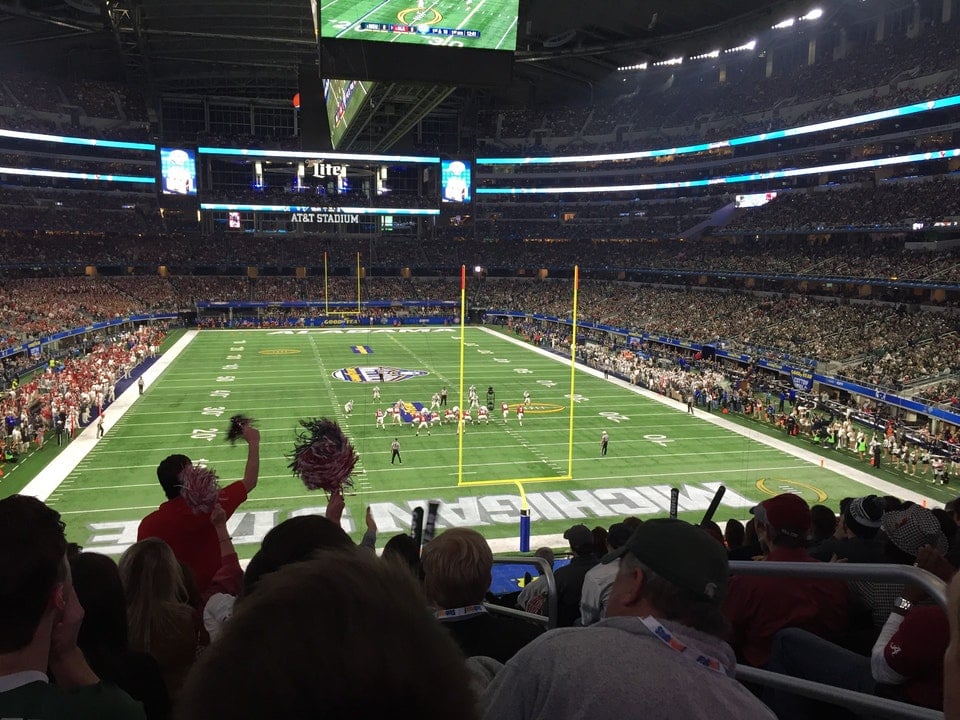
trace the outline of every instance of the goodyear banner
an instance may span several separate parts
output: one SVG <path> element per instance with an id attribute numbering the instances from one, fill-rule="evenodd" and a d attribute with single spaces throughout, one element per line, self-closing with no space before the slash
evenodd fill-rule
<path id="1" fill-rule="evenodd" d="M 814 375 L 812 371 L 803 369 L 791 368 L 789 372 L 793 388 L 806 392 L 810 392 L 813 387 Z"/>

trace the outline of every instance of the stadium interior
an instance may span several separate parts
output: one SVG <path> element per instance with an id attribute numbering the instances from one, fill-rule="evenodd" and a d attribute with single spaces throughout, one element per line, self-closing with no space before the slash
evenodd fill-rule
<path id="1" fill-rule="evenodd" d="M 98 377 L 106 363 L 127 388 L 151 366 L 172 330 L 454 325 L 463 320 L 567 357 L 617 380 L 828 456 L 843 454 L 880 480 L 887 514 L 930 504 L 942 526 L 944 566 L 920 557 L 859 564 L 845 576 L 851 597 L 871 598 L 863 628 L 837 641 L 852 652 L 869 655 L 915 565 L 930 572 L 928 601 L 942 606 L 960 554 L 960 510 L 955 501 L 960 456 L 960 0 L 635 0 L 390 0 L 341 19 L 330 0 L 0 0 L 0 440 L 0 499 L 18 492 L 59 453 L 58 435 L 95 427 L 114 397 Z M 741 681 L 766 702 L 772 687 L 825 702 L 809 715 L 960 719 L 960 705 L 949 705 L 949 657 L 889 691 L 861 692 L 851 701 L 826 681 L 811 690 L 790 681 L 807 676 L 749 660 L 737 649 Z M 551 571 L 527 553 L 523 570 L 551 576 L 542 607 L 516 609 L 516 593 L 487 598 L 494 612 L 550 628 L 562 623 Z M 811 551 L 844 527 L 849 505 L 830 498 L 830 532 L 809 541 Z M 735 573 L 749 575 L 747 546 L 723 537 Z M 186 670 L 169 687 L 171 701 L 199 696 Z M 769 703 L 784 717 L 805 717 L 800 704 L 780 699 Z M 151 717 L 202 717 L 160 702 Z M 578 273 L 576 335 L 570 297 Z M 490 705 L 461 715 L 490 717 Z M 387 5 L 386 22 L 372 14 Z"/>

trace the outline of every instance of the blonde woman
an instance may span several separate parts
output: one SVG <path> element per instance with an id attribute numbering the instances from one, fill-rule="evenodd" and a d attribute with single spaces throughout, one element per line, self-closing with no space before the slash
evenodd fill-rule
<path id="1" fill-rule="evenodd" d="M 150 654 L 159 662 L 170 697 L 175 697 L 196 657 L 198 649 L 198 636 L 194 620 L 194 610 L 187 602 L 188 596 L 181 567 L 169 546 L 159 538 L 149 538 L 133 545 L 120 557 L 119 568 L 126 600 L 130 647 Z"/>

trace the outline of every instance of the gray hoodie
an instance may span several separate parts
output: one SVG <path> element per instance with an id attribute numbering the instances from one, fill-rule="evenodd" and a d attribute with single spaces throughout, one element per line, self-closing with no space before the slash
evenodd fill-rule
<path id="1" fill-rule="evenodd" d="M 734 678 L 736 663 L 732 648 L 720 639 L 675 623 L 662 625 L 690 649 L 684 654 L 667 645 L 636 617 L 612 617 L 586 628 L 562 628 L 543 634 L 515 655 L 496 676 L 481 697 L 485 720 L 628 720 L 632 718 L 647 720 L 769 720 L 776 716 Z M 698 664 L 694 658 L 700 653 L 717 659 L 725 672 L 718 672 Z"/>

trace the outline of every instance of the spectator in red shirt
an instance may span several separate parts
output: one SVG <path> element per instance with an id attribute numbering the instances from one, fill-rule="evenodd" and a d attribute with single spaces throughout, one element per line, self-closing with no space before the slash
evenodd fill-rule
<path id="1" fill-rule="evenodd" d="M 220 565 L 219 539 L 208 514 L 196 514 L 180 496 L 180 473 L 192 463 L 188 456 L 176 454 L 165 458 L 157 468 L 158 479 L 168 499 L 141 521 L 138 532 L 138 541 L 153 537 L 161 538 L 170 546 L 178 560 L 192 569 L 198 594 L 203 595 Z M 259 472 L 259 431 L 247 422 L 243 428 L 242 436 L 249 446 L 243 479 L 230 484 L 220 491 L 219 502 L 228 519 L 257 485 Z"/>
<path id="2" fill-rule="evenodd" d="M 918 586 L 907 585 L 901 596 L 897 598 L 868 656 L 860 655 L 798 629 L 788 629 L 776 635 L 769 670 L 868 694 L 875 694 L 934 709 L 943 707 L 945 690 L 950 691 L 948 642 L 950 638 L 948 616 Z M 947 544 L 937 521 L 929 510 L 916 505 L 909 505 L 903 509 L 884 513 L 882 526 L 890 542 L 916 559 L 915 566 L 928 571 L 947 581 L 957 572 L 943 556 Z M 763 698 L 781 720 L 800 720 L 816 714 L 809 702 L 785 692 L 768 690 Z"/>
<path id="3" fill-rule="evenodd" d="M 733 646 L 740 660 L 760 668 L 768 663 L 773 636 L 784 627 L 799 627 L 829 639 L 837 638 L 846 630 L 848 622 L 847 586 L 841 581 L 800 578 L 739 575 L 732 577 L 723 609 L 733 628 Z M 767 552 L 765 560 L 777 562 L 817 562 L 804 548 L 811 523 L 809 504 L 797 495 L 786 493 L 766 500 L 751 511 L 755 515 L 757 533 L 762 546 Z"/>

